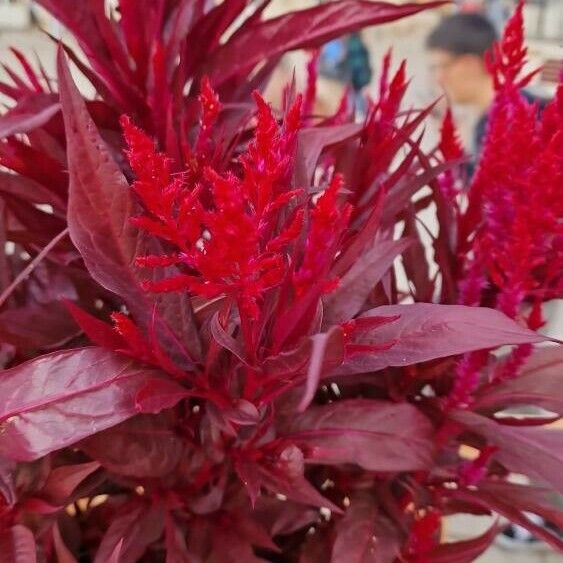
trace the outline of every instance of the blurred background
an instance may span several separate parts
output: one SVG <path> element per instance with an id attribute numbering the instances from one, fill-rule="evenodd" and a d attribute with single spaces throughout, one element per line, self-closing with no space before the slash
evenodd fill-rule
<path id="1" fill-rule="evenodd" d="M 450 6 L 437 10 L 432 10 L 398 22 L 363 30 L 359 39 L 368 52 L 371 73 L 368 84 L 362 88 L 362 93 L 374 92 L 379 78 L 380 62 L 383 55 L 389 48 L 393 48 L 393 57 L 396 66 L 403 58 L 408 60 L 407 74 L 412 79 L 407 102 L 416 108 L 426 105 L 443 93 L 432 78 L 425 43 L 430 32 L 444 16 L 456 12 L 485 13 L 499 30 L 517 0 L 453 0 Z M 65 31 L 56 24 L 31 0 L 0 0 L 0 61 L 14 60 L 8 47 L 15 46 L 26 54 L 41 59 L 48 72 L 53 71 L 55 45 L 40 29 L 44 29 L 56 37 L 65 37 Z M 546 65 L 545 71 L 538 75 L 531 90 L 543 99 L 553 94 L 561 65 L 563 37 L 563 0 L 528 0 L 525 11 L 527 36 L 531 66 Z M 275 106 L 281 103 L 281 85 L 290 80 L 295 72 L 298 87 L 303 89 L 306 79 L 306 63 L 311 54 L 302 52 L 293 52 L 282 61 L 268 89 L 267 96 Z M 322 113 L 333 111 L 337 106 L 346 86 L 342 81 L 324 75 L 319 79 L 317 112 Z M 454 106 L 457 123 L 468 152 L 474 149 L 471 144 L 472 132 L 479 117 L 479 110 L 469 105 Z M 288 10 L 307 8 L 323 0 L 273 0 L 268 10 L 268 16 L 272 17 Z M 435 112 L 435 127 L 430 126 L 426 135 L 428 143 L 433 143 L 439 122 L 439 112 Z M 89 84 L 77 76 L 81 88 L 87 93 Z M 0 67 L 0 77 L 6 72 Z M 417 0 L 422 3 L 428 0 Z"/>
<path id="2" fill-rule="evenodd" d="M 407 59 L 407 75 L 412 79 L 406 103 L 413 107 L 424 107 L 444 94 L 435 75 L 435 64 L 427 47 L 428 37 L 443 19 L 456 13 L 479 14 L 488 18 L 492 27 L 499 31 L 515 5 L 516 0 L 454 0 L 449 6 L 436 10 L 431 10 L 401 21 L 364 30 L 350 41 L 351 36 L 327 45 L 321 52 L 321 75 L 317 84 L 318 101 L 316 112 L 323 114 L 334 112 L 349 85 L 358 93 L 357 102 L 363 95 L 376 94 L 383 56 L 391 47 L 393 51 L 393 67 L 397 67 L 402 59 Z M 75 46 L 67 33 L 31 0 L 0 0 L 0 78 L 6 78 L 6 70 L 1 64 L 15 61 L 9 47 L 16 47 L 32 60 L 40 60 L 49 74 L 54 75 L 56 44 L 44 31 Z M 535 68 L 542 66 L 543 70 L 537 74 L 529 93 L 541 101 L 553 96 L 558 78 L 562 70 L 563 20 L 563 0 L 527 0 L 525 18 L 530 67 Z M 266 94 L 275 107 L 280 105 L 283 86 L 295 76 L 297 86 L 301 91 L 305 87 L 307 75 L 306 67 L 312 53 L 294 52 L 284 58 L 274 76 Z M 563 557 L 545 550 L 533 553 L 524 549 L 509 552 L 496 546 L 480 558 L 478 563 L 563 563 Z M 452 109 L 466 149 L 470 153 L 475 151 L 474 132 L 483 114 L 483 108 L 474 103 L 453 103 Z M 448 539 L 464 539 L 481 533 L 489 524 L 488 519 L 468 516 L 461 516 L 449 520 L 446 531 Z M 267 13 L 270 18 L 289 10 L 303 9 L 316 4 L 320 0 L 273 0 Z M 346 55 L 346 50 L 354 49 L 359 61 L 359 74 L 339 73 L 338 58 Z M 426 131 L 426 142 L 431 145 L 435 144 L 445 104 L 441 104 L 434 113 Z M 563 315 L 553 310 L 553 335 L 561 337 Z M 85 94 L 91 93 L 88 82 L 76 72 L 74 77 Z M 468 73 L 464 78 L 466 87 L 470 88 Z M 337 61 L 331 69 L 330 56 Z M 426 222 L 432 229 L 432 217 Z M 453 63 L 446 61 L 441 66 Z"/>

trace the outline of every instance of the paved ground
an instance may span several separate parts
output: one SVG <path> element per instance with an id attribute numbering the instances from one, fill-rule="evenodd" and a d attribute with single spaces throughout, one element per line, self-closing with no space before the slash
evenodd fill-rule
<path id="1" fill-rule="evenodd" d="M 423 14 L 405 21 L 381 27 L 366 30 L 364 35 L 372 53 L 374 61 L 379 61 L 382 55 L 389 47 L 393 45 L 395 59 L 399 61 L 403 58 L 408 58 L 410 74 L 413 78 L 408 101 L 415 106 L 431 99 L 432 94 L 427 77 L 423 46 L 425 36 L 437 20 L 437 14 Z M 15 46 L 31 56 L 35 50 L 44 63 L 48 72 L 53 73 L 55 46 L 35 29 L 22 32 L 0 30 L 0 63 L 12 59 L 7 47 Z M 479 559 L 479 563 L 563 563 L 563 555 L 553 554 L 549 550 L 539 553 L 510 552 L 494 547 Z M 451 518 L 446 527 L 446 537 L 452 541 L 466 539 L 477 535 L 487 527 L 488 519 L 465 516 Z M 546 49 L 555 50 L 552 44 L 533 43 L 532 56 L 538 57 Z M 298 78 L 304 76 L 299 68 L 305 57 L 298 54 L 289 58 L 287 62 L 289 66 L 297 65 Z M 278 0 L 278 3 L 292 4 L 296 7 L 305 7 L 305 0 Z M 330 84 L 326 84 L 321 94 L 329 98 L 334 97 Z M 463 121 L 467 130 L 470 125 L 472 116 L 467 113 Z M 81 87 L 87 91 L 89 85 L 79 77 Z M 0 78 L 4 72 L 0 67 Z M 553 332 L 560 333 L 561 327 Z"/>

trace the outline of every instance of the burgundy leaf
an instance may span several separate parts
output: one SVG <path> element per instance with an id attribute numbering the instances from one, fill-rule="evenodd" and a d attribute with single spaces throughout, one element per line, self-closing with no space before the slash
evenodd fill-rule
<path id="1" fill-rule="evenodd" d="M 183 316 L 184 325 L 179 335 L 188 334 L 192 337 L 189 342 L 182 343 L 177 341 L 177 337 L 158 314 L 153 315 L 154 304 L 148 294 L 141 288 L 134 263 L 134 259 L 140 251 L 143 241 L 130 224 L 133 206 L 127 181 L 102 140 L 87 112 L 85 105 L 70 75 L 62 50 L 58 52 L 58 66 L 62 104 L 69 149 L 68 154 L 70 175 L 68 221 L 71 238 L 81 254 L 92 277 L 107 289 L 123 297 L 136 320 L 145 328 L 156 323 L 158 336 L 165 343 L 168 350 L 185 355 L 183 345 L 190 346 L 197 355 L 199 344 L 195 337 L 193 316 Z M 190 306 L 186 303 L 180 307 L 178 295 L 163 299 L 164 305 L 157 305 L 157 310 L 171 311 L 174 317 Z M 169 299 L 174 306 L 165 305 Z"/>
<path id="2" fill-rule="evenodd" d="M 136 408 L 139 413 L 152 414 L 157 414 L 166 409 L 172 408 L 180 401 L 192 395 L 187 389 L 174 381 L 160 378 L 156 378 L 148 380 L 138 392 L 135 398 Z"/>
<path id="3" fill-rule="evenodd" d="M 90 475 L 97 470 L 101 465 L 97 462 L 90 462 L 77 465 L 67 465 L 55 468 L 50 474 L 41 492 L 53 505 L 63 505 L 68 502 L 68 499 L 76 488 Z"/>
<path id="4" fill-rule="evenodd" d="M 290 534 L 298 530 L 315 523 L 319 520 L 319 514 L 318 510 L 305 508 L 301 505 L 288 500 L 281 502 L 276 497 L 262 496 L 256 502 L 253 512 L 258 521 L 264 524 L 273 536 Z"/>
<path id="5" fill-rule="evenodd" d="M 428 561 L 432 561 L 432 563 L 470 563 L 474 561 L 489 548 L 495 539 L 499 532 L 499 527 L 495 524 L 480 536 L 467 540 L 456 542 L 441 544 L 426 554 Z"/>
<path id="6" fill-rule="evenodd" d="M 336 536 L 333 547 L 330 563 L 393 563 L 399 554 L 399 546 L 397 534 L 390 523 L 380 515 L 374 498 L 359 494 L 350 498 L 350 506 L 343 517 L 336 526 Z"/>
<path id="7" fill-rule="evenodd" d="M 32 304 L 25 306 L 6 310 L 0 313 L 0 339 L 22 350 L 48 350 L 61 347 L 66 343 L 78 336 L 80 332 L 62 304 L 57 301 L 44 304 Z"/>
<path id="8" fill-rule="evenodd" d="M 242 343 L 238 341 L 229 334 L 221 324 L 219 317 L 219 311 L 212 316 L 210 325 L 211 333 L 215 341 L 223 348 L 229 351 L 245 364 L 247 364 L 247 361 Z"/>
<path id="9" fill-rule="evenodd" d="M 18 198 L 34 204 L 49 204 L 59 213 L 65 210 L 66 204 L 62 198 L 54 191 L 50 190 L 48 186 L 43 185 L 34 180 L 27 178 L 24 176 L 6 172 L 0 172 L 0 193 L 9 194 Z"/>
<path id="10" fill-rule="evenodd" d="M 554 524 L 559 528 L 563 526 L 563 514 L 560 507 L 559 502 L 560 497 L 554 493 L 551 489 L 536 486 L 526 485 L 496 480 L 492 479 L 484 480 L 478 486 L 479 494 L 484 498 L 498 498 L 518 509 L 527 512 L 532 512 L 543 517 L 550 522 Z"/>
<path id="11" fill-rule="evenodd" d="M 53 540 L 58 563 L 77 563 L 77 559 L 73 555 L 65 544 L 60 532 L 59 526 L 56 522 L 53 528 Z"/>
<path id="12" fill-rule="evenodd" d="M 0 382 L 0 395 L 5 398 L 0 407 L 0 421 L 2 428 L 0 435 L 0 454 L 12 459 L 30 461 L 115 425 L 136 414 L 135 395 L 149 377 L 156 377 L 159 371 L 138 364 L 127 358 L 101 348 L 84 348 L 75 350 L 55 352 L 23 364 L 3 372 Z"/>
<path id="13" fill-rule="evenodd" d="M 157 505 L 153 506 L 143 502 L 132 501 L 124 506 L 114 517 L 99 546 L 93 563 L 106 563 L 113 558 L 120 563 L 136 563 L 143 555 L 148 547 L 160 538 L 164 529 L 164 514 L 161 506 Z M 115 555 L 117 549 L 118 555 Z"/>
<path id="14" fill-rule="evenodd" d="M 16 134 L 27 133 L 46 124 L 60 109 L 60 105 L 55 95 L 47 94 L 37 94 L 21 98 L 16 105 L 0 117 L 0 138 L 9 137 Z"/>
<path id="15" fill-rule="evenodd" d="M 473 490 L 461 489 L 451 493 L 453 498 L 472 503 L 497 513 L 511 521 L 527 529 L 538 538 L 545 541 L 559 551 L 563 551 L 563 542 L 559 536 L 547 528 L 532 521 L 525 512 L 531 512 L 539 514 L 560 527 L 562 518 L 560 509 L 555 507 L 549 508 L 544 505 L 539 505 L 533 499 L 539 495 L 532 489 L 527 493 L 523 490 L 515 495 L 510 489 L 511 484 L 505 482 L 497 491 L 493 485 L 490 489 L 488 485 L 481 490 Z"/>
<path id="16" fill-rule="evenodd" d="M 37 553 L 35 540 L 32 533 L 27 527 L 21 525 L 17 525 L 0 533 L 0 563 L 37 563 Z"/>
<path id="17" fill-rule="evenodd" d="M 294 501 L 319 507 L 326 507 L 336 512 L 340 512 L 339 508 L 318 492 L 315 488 L 306 478 L 304 474 L 304 457 L 302 451 L 294 445 L 289 445 L 281 451 L 278 457 L 273 463 L 258 465 L 251 470 L 257 475 L 257 482 L 276 494 L 281 494 Z"/>
<path id="18" fill-rule="evenodd" d="M 395 341 L 395 345 L 390 349 L 377 354 L 357 354 L 346 359 L 343 365 L 336 371 L 336 375 L 342 375 L 375 371 L 391 366 L 403 366 L 481 349 L 495 348 L 507 344 L 537 343 L 547 339 L 521 326 L 498 311 L 492 309 L 454 305 L 444 305 L 419 303 L 407 305 L 394 305 L 378 307 L 363 314 L 361 317 L 401 315 L 397 321 L 378 328 L 358 341 L 359 344 L 374 344 Z"/>
<path id="19" fill-rule="evenodd" d="M 298 410 L 302 412 L 306 409 L 313 399 L 322 376 L 326 377 L 336 368 L 341 364 L 344 359 L 344 341 L 342 331 L 339 327 L 333 327 L 329 332 L 317 334 L 311 337 L 312 345 L 310 360 L 306 378 L 304 395 L 299 405 Z"/>
<path id="20" fill-rule="evenodd" d="M 108 560 L 108 563 L 120 563 L 121 559 L 120 560 L 123 544 L 123 539 L 121 539 L 116 545 Z"/>
<path id="21" fill-rule="evenodd" d="M 304 10 L 287 14 L 248 26 L 215 52 L 206 62 L 205 71 L 215 84 L 221 84 L 236 75 L 246 75 L 262 60 L 271 58 L 296 49 L 307 49 L 319 46 L 330 40 L 365 26 L 381 24 L 415 14 L 428 8 L 442 5 L 443 2 L 431 2 L 424 5 L 410 3 L 399 6 L 383 2 L 372 2 L 361 0 L 340 0 Z"/>
<path id="22" fill-rule="evenodd" d="M 94 435 L 80 443 L 80 448 L 86 452 L 91 458 L 95 459 L 111 472 L 121 475 L 140 478 L 151 478 L 160 477 L 171 473 L 181 460 L 186 448 L 180 436 L 176 434 L 167 416 L 163 415 L 152 416 L 148 415 L 139 415 L 112 428 Z"/>
<path id="23" fill-rule="evenodd" d="M 521 404 L 534 405 L 548 409 L 563 416 L 563 347 L 538 348 L 520 371 L 520 375 L 515 379 L 483 388 L 476 396 L 476 400 L 474 404 L 474 409 L 499 410 Z"/>
<path id="24" fill-rule="evenodd" d="M 83 310 L 70 301 L 66 300 L 64 303 L 74 320 L 93 344 L 114 351 L 126 349 L 127 345 L 122 336 L 110 325 L 96 318 Z"/>
<path id="25" fill-rule="evenodd" d="M 432 439 L 432 426 L 429 420 L 415 407 L 407 403 L 394 403 L 363 399 L 352 399 L 339 401 L 328 405 L 311 407 L 304 413 L 294 418 L 288 429 L 292 439 L 305 448 L 305 457 L 307 462 L 329 464 L 352 463 L 372 471 L 398 471 L 421 470 L 429 467 L 432 461 L 434 446 Z"/>
<path id="26" fill-rule="evenodd" d="M 189 554 L 186 544 L 185 534 L 180 527 L 175 521 L 172 516 L 168 515 L 166 519 L 165 535 L 166 543 L 166 563 L 195 563 L 195 560 Z"/>
<path id="27" fill-rule="evenodd" d="M 392 265 L 396 257 L 403 253 L 412 243 L 412 239 L 401 239 L 397 241 L 377 241 L 370 250 L 359 256 L 348 272 L 341 278 L 338 288 L 328 296 L 324 303 L 323 323 L 327 326 L 344 322 L 354 317 L 361 309 L 373 288 L 377 285 L 387 271 Z"/>
<path id="28" fill-rule="evenodd" d="M 563 431 L 556 429 L 528 428 L 504 426 L 494 421 L 471 412 L 458 410 L 451 413 L 451 418 L 468 429 L 484 437 L 491 443 L 498 447 L 495 458 L 513 472 L 527 475 L 541 482 L 546 482 L 553 486 L 556 490 L 563 493 L 563 474 L 561 467 L 563 460 Z"/>
<path id="29" fill-rule="evenodd" d="M 5 503 L 9 506 L 13 506 L 16 502 L 15 473 L 16 464 L 11 460 L 0 457 L 0 494 L 4 499 Z"/>
<path id="30" fill-rule="evenodd" d="M 72 80 L 63 52 L 59 49 L 58 66 L 62 106 L 68 145 L 68 162 L 70 177 L 68 213 L 68 222 L 72 240 L 80 252 L 90 273 L 101 285 L 125 298 L 134 314 L 142 308 L 137 318 L 146 316 L 151 309 L 146 307 L 147 297 L 141 289 L 134 273 L 133 264 L 137 249 L 137 236 L 129 220 L 133 213 L 129 185 L 101 138 L 88 114 L 84 102 Z"/>
<path id="31" fill-rule="evenodd" d="M 303 129 L 299 132 L 296 156 L 295 169 L 295 183 L 299 186 L 309 186 L 312 182 L 315 169 L 322 151 L 327 147 L 354 137 L 361 131 L 361 126 L 357 124 L 353 123 L 349 124 L 327 127 L 318 127 Z"/>

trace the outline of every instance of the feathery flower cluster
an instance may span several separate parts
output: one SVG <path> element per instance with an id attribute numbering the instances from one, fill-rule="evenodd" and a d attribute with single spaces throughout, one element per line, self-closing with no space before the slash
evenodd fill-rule
<path id="1" fill-rule="evenodd" d="M 201 182 L 190 186 L 184 174 L 172 175 L 170 159 L 156 151 L 153 142 L 125 117 L 122 122 L 129 148 L 128 156 L 137 181 L 132 185 L 143 205 L 144 213 L 133 220 L 138 227 L 160 238 L 172 252 L 138 257 L 137 263 L 144 268 L 177 266 L 178 273 L 159 281 L 146 282 L 146 288 L 155 292 L 187 290 L 206 299 L 226 294 L 237 302 L 242 314 L 255 321 L 260 313 L 259 306 L 266 291 L 280 285 L 291 268 L 294 292 L 298 297 L 320 281 L 324 293 L 336 287 L 337 279 L 325 280 L 342 233 L 347 226 L 351 210 L 350 206 L 338 206 L 338 195 L 343 181 L 336 175 L 308 213 L 302 202 L 304 193 L 301 189 L 288 189 L 293 166 L 297 132 L 301 123 L 301 97 L 296 98 L 280 126 L 266 102 L 256 93 L 255 98 L 258 110 L 254 139 L 240 158 L 241 178 L 231 172 L 221 175 L 210 167 L 204 169 Z M 220 104 L 205 80 L 201 100 L 203 113 L 201 133 L 197 143 L 207 138 L 207 129 L 214 120 Z M 306 218 L 309 223 L 302 256 L 292 256 L 288 248 L 302 233 Z M 211 195 L 212 206 L 206 207 L 201 196 L 207 190 Z"/>

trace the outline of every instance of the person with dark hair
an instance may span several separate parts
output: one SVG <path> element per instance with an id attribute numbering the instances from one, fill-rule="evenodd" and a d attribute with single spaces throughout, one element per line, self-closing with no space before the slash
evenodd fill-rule
<path id="1" fill-rule="evenodd" d="M 473 151 L 478 158 L 486 129 L 487 115 L 495 94 L 493 80 L 486 67 L 485 55 L 498 39 L 497 31 L 488 18 L 479 13 L 457 13 L 442 20 L 427 38 L 426 45 L 430 61 L 430 70 L 434 79 L 444 91 L 451 105 L 460 105 L 471 106 L 477 110 L 481 116 L 475 126 L 473 133 Z M 522 94 L 531 101 L 537 102 L 540 108 L 545 104 L 545 100 L 537 99 L 523 90 Z"/>
<path id="2" fill-rule="evenodd" d="M 486 17 L 477 13 L 458 13 L 443 19 L 427 38 L 426 45 L 430 61 L 430 70 L 433 78 L 444 91 L 451 105 L 462 105 L 473 106 L 482 116 L 474 131 L 473 140 L 475 152 L 479 154 L 486 123 L 486 115 L 493 101 L 495 92 L 492 78 L 487 70 L 485 62 L 485 53 L 489 51 L 498 38 L 496 30 Z"/>

